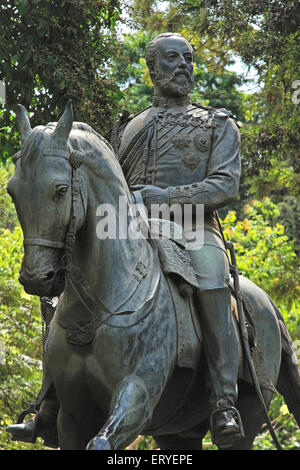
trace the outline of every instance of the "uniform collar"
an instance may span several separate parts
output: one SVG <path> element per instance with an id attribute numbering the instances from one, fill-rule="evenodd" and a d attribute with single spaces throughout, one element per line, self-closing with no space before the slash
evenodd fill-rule
<path id="1" fill-rule="evenodd" d="M 169 97 L 155 96 L 153 97 L 152 106 L 155 107 L 159 107 L 167 109 L 170 108 L 175 107 L 179 107 L 188 106 L 190 103 L 190 99 L 188 95 L 180 97 Z"/>

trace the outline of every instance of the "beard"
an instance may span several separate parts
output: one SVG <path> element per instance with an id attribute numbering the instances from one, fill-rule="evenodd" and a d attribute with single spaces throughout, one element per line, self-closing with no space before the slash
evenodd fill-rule
<path id="1" fill-rule="evenodd" d="M 178 70 L 171 74 L 166 74 L 161 72 L 158 67 L 155 67 L 154 72 L 153 83 L 159 87 L 160 89 L 164 91 L 166 95 L 171 96 L 186 96 L 192 89 L 194 85 L 194 77 L 186 70 Z"/>

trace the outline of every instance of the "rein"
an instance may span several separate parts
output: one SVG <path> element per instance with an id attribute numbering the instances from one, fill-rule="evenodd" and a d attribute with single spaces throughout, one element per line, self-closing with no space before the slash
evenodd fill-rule
<path id="1" fill-rule="evenodd" d="M 52 248 L 63 249 L 65 246 L 65 242 L 55 241 L 50 240 L 42 238 L 32 237 L 30 238 L 24 239 L 23 244 L 25 246 L 43 246 Z"/>

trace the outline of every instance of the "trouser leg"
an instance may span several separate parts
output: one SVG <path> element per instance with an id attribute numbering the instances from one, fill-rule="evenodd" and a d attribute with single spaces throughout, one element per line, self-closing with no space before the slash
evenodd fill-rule
<path id="1" fill-rule="evenodd" d="M 199 282 L 199 288 L 197 293 L 198 303 L 198 308 L 203 336 L 203 344 L 207 360 L 209 375 L 209 383 L 210 399 L 212 411 L 211 416 L 211 428 L 213 441 L 220 447 L 227 447 L 243 436 L 242 424 L 238 412 L 234 407 L 237 396 L 238 352 L 238 340 L 231 315 L 231 292 L 229 286 L 230 275 L 228 258 L 223 244 L 218 237 L 214 237 L 209 233 L 205 233 L 205 244 L 201 249 L 190 251 L 193 266 Z"/>
<path id="2" fill-rule="evenodd" d="M 210 396 L 210 400 L 214 409 L 220 400 L 226 400 L 230 405 L 234 405 L 237 398 L 238 353 L 238 342 L 231 316 L 231 311 L 230 302 L 231 296 L 230 287 L 203 291 L 197 293 L 203 335 L 204 347 L 207 359 L 211 385 Z"/>
<path id="3" fill-rule="evenodd" d="M 243 429 L 239 413 L 234 406 L 237 399 L 238 354 L 238 341 L 231 316 L 230 289 L 227 287 L 217 289 L 202 291 L 198 291 L 199 312 L 201 317 L 201 322 L 203 337 L 204 348 L 207 359 L 208 368 L 210 377 L 210 401 L 212 406 L 211 421 L 211 425 L 212 441 L 221 448 L 230 447 L 235 441 L 244 437 Z"/>

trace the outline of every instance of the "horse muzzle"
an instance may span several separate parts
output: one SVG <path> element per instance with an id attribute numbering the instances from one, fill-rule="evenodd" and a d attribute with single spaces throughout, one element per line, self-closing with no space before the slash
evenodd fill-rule
<path id="1" fill-rule="evenodd" d="M 26 269 L 22 268 L 20 272 L 19 281 L 23 286 L 26 293 L 32 295 L 53 297 L 61 294 L 64 288 L 64 272 L 58 268 L 58 270 L 53 267 L 49 267 L 41 272 L 41 271 L 30 272 Z"/>

